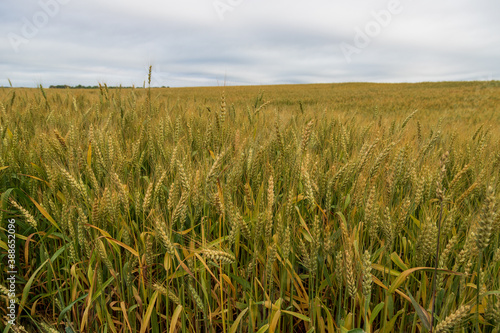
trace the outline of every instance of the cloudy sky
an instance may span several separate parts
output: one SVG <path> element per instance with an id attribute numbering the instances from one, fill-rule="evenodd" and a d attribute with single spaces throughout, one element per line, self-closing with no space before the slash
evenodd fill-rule
<path id="1" fill-rule="evenodd" d="M 351 1 L 329 0 L 304 1 L 292 0 L 187 0 L 180 1 L 159 0 L 0 0 L 0 87 L 9 85 L 8 79 L 16 86 L 34 86 L 41 84 L 96 85 L 99 81 L 111 85 L 141 86 L 146 78 L 149 65 L 153 66 L 152 86 L 203 86 L 228 85 L 367 81 L 374 82 L 402 82 L 500 79 L 500 2 L 492 0 L 444 0 L 440 1 L 418 0 L 361 0 Z"/>

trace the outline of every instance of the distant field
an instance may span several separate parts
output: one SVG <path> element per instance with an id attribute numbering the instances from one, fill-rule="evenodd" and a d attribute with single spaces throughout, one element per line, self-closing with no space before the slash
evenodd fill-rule
<path id="1" fill-rule="evenodd" d="M 0 327 L 9 328 L 9 287 L 15 286 L 17 330 L 21 332 L 429 332 L 500 332 L 500 81 L 403 84 L 378 84 L 362 83 L 199 88 L 48 89 L 0 88 L 0 249 L 2 273 L 0 277 Z M 13 229 L 15 219 L 15 268 L 8 266 L 9 231 Z M 7 280 L 12 269 L 17 271 L 15 285 Z"/>

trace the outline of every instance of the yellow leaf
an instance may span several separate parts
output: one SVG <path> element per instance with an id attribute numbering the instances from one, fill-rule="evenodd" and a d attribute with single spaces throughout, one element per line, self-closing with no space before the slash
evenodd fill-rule
<path id="1" fill-rule="evenodd" d="M 120 303 L 120 309 L 121 309 L 125 320 L 128 327 L 130 331 L 131 333 L 132 331 L 132 330 L 131 326 L 129 322 L 128 313 L 126 308 L 125 303 L 126 302 L 122 301 Z"/>
<path id="2" fill-rule="evenodd" d="M 222 274 L 222 277 L 231 288 L 234 294 L 236 294 L 236 290 L 230 279 L 226 274 Z"/>
<path id="3" fill-rule="evenodd" d="M 334 321 L 329 309 L 323 304 L 322 305 L 322 306 L 325 311 L 327 315 L 327 322 L 328 332 L 334 332 Z"/>
<path id="4" fill-rule="evenodd" d="M 85 326 L 88 322 L 89 310 L 90 310 L 91 302 L 94 290 L 94 286 L 93 279 L 91 279 L 90 282 L 90 289 L 87 298 L 87 302 L 86 307 L 84 311 L 81 324 L 80 331 L 84 332 L 85 330 Z M 89 269 L 90 270 L 91 270 L 90 266 Z"/>
<path id="5" fill-rule="evenodd" d="M 176 308 L 173 314 L 169 330 L 169 333 L 173 333 L 175 330 L 176 324 L 182 309 L 183 308 L 182 305 L 179 304 Z"/>
<path id="6" fill-rule="evenodd" d="M 91 152 L 92 154 L 91 142 L 89 142 L 89 145 L 87 153 L 87 162 L 89 169 L 91 166 Z"/>
<path id="7" fill-rule="evenodd" d="M 172 263 L 171 257 L 169 253 L 165 253 L 164 262 L 164 267 L 167 272 L 171 267 L 171 261 Z"/>
<path id="8" fill-rule="evenodd" d="M 180 235 L 185 235 L 189 233 L 197 227 L 197 225 L 194 226 L 188 229 L 182 231 L 176 232 Z"/>
<path id="9" fill-rule="evenodd" d="M 40 178 L 30 175 L 24 174 L 19 174 L 25 176 L 41 181 L 45 183 L 50 187 L 50 184 L 46 181 Z M 1 167 L 0 169 L 1 171 Z"/>
<path id="10" fill-rule="evenodd" d="M 432 272 L 436 269 L 429 267 L 416 267 L 404 271 L 395 279 L 388 291 L 392 294 L 393 293 L 397 290 L 400 285 L 404 282 L 409 275 L 416 271 L 427 271 Z M 462 275 L 464 274 L 448 270 L 442 269 L 437 269 L 437 272 L 442 272 L 457 275 Z"/>
<path id="11" fill-rule="evenodd" d="M 295 317 L 304 321 L 310 322 L 310 318 L 302 314 L 295 312 L 284 310 L 280 311 L 282 312 L 291 315 Z"/>
<path id="12" fill-rule="evenodd" d="M 274 332 L 276 331 L 276 328 L 281 315 L 281 309 L 278 309 L 278 310 L 273 317 L 273 318 L 269 327 L 269 332 L 273 333 Z"/>
<path id="13" fill-rule="evenodd" d="M 192 277 L 196 279 L 194 275 L 191 271 L 181 259 L 177 251 L 175 251 L 175 255 L 179 262 L 179 264 L 186 272 L 187 273 L 192 276 Z"/>
<path id="14" fill-rule="evenodd" d="M 143 319 L 141 328 L 140 333 L 145 333 L 149 326 L 149 324 L 152 312 L 154 308 L 158 294 L 158 293 L 159 292 L 155 291 L 151 299 L 149 304 L 145 315 Z M 178 308 L 180 306 L 179 304 Z"/>
<path id="15" fill-rule="evenodd" d="M 86 224 L 90 227 L 95 229 L 99 231 L 107 238 L 112 238 L 110 234 L 106 231 L 102 229 L 100 229 L 100 228 L 90 224 Z"/>
<path id="16" fill-rule="evenodd" d="M 106 239 L 124 248 L 134 255 L 134 256 L 139 257 L 139 256 L 138 252 L 134 250 L 134 249 L 127 245 L 110 237 L 106 237 Z"/>
<path id="17" fill-rule="evenodd" d="M 300 212 L 299 208 L 296 205 L 295 208 L 298 214 L 300 223 L 307 232 L 310 237 L 311 235 L 311 234 L 307 225 Z"/>
<path id="18" fill-rule="evenodd" d="M 388 287 L 383 284 L 375 275 L 372 275 L 373 282 L 386 290 L 388 290 Z M 405 294 L 398 289 L 395 289 L 396 293 L 397 293 L 404 298 L 409 302 L 411 302 L 411 299 Z"/>
<path id="19" fill-rule="evenodd" d="M 27 195 L 30 199 L 35 205 L 42 214 L 58 229 L 61 230 L 56 222 L 44 208 L 40 205 L 32 198 L 28 195 Z"/>
<path id="20" fill-rule="evenodd" d="M 86 224 L 90 227 L 98 230 L 104 235 L 107 240 L 120 246 L 127 250 L 134 255 L 134 256 L 139 257 L 139 256 L 138 252 L 129 246 L 111 237 L 110 234 L 103 230 L 93 225 L 89 224 Z"/>
<path id="21" fill-rule="evenodd" d="M 385 274 L 389 273 L 390 275 L 394 276 L 398 276 L 402 273 L 393 269 L 390 269 L 386 266 L 374 263 L 370 266 L 372 266 L 372 268 L 377 270 Z"/>

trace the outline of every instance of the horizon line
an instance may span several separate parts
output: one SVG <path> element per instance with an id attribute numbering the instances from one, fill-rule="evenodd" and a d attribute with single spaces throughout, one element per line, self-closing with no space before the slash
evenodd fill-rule
<path id="1" fill-rule="evenodd" d="M 282 86 L 305 85 L 329 85 L 352 84 L 379 84 L 383 85 L 388 84 L 413 84 L 436 83 L 462 83 L 485 82 L 500 82 L 500 80 L 492 79 L 487 79 L 485 80 L 453 80 L 431 81 L 421 81 L 407 82 L 401 81 L 387 82 L 365 81 L 354 81 L 332 82 L 302 83 L 288 83 L 266 84 L 257 84 L 217 85 L 195 86 L 146 86 L 142 85 L 138 86 L 134 85 L 129 86 L 115 85 L 108 85 L 104 82 L 96 85 L 84 85 L 80 84 L 76 85 L 56 84 L 52 84 L 46 87 L 41 84 L 37 86 L 0 86 L 0 88 L 17 89 L 39 89 L 41 85 L 45 89 L 99 89 L 99 85 L 105 85 L 110 89 L 146 89 L 150 88 L 161 89 L 203 88 L 214 88 L 221 87 L 219 88 L 232 87 L 249 87 L 272 86 Z"/>

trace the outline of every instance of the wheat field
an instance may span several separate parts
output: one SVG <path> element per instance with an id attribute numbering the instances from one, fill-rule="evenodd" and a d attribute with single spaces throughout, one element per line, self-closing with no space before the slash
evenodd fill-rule
<path id="1" fill-rule="evenodd" d="M 11 332 L 344 332 L 500 332 L 500 85 L 499 81 L 402 84 L 339 84 L 196 88 L 108 88 L 105 84 L 94 90 L 0 88 L 0 156 L 1 226 L 0 327 Z M 16 219 L 16 278 L 17 326 L 7 323 L 7 220 Z"/>

